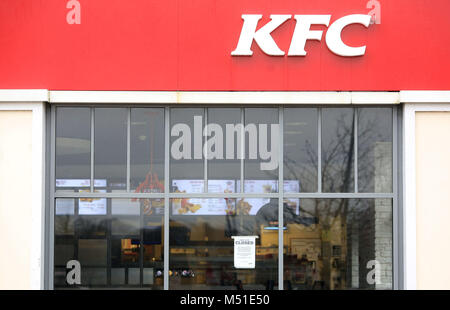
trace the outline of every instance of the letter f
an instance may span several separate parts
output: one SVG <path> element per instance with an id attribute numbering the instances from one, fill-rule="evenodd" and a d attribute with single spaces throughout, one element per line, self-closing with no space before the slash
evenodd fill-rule
<path id="1" fill-rule="evenodd" d="M 273 56 L 282 56 L 286 53 L 280 49 L 272 38 L 271 33 L 287 20 L 291 18 L 291 15 L 270 15 L 271 21 L 269 22 L 257 31 L 256 30 L 257 25 L 262 16 L 263 15 L 243 14 L 242 18 L 244 21 L 239 41 L 235 50 L 231 52 L 231 56 L 249 56 L 253 55 L 253 51 L 250 49 L 254 39 L 264 53 Z"/>
<path id="2" fill-rule="evenodd" d="M 314 40 L 321 41 L 323 31 L 314 30 L 310 30 L 311 25 L 324 25 L 328 27 L 329 23 L 330 23 L 331 15 L 295 15 L 294 17 L 297 21 L 290 47 L 288 54 L 288 56 L 306 56 L 307 52 L 305 50 L 306 40 Z"/>

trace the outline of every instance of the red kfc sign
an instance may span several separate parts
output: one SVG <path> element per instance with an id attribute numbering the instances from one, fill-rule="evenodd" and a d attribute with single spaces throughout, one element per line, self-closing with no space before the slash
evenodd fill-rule
<path id="1" fill-rule="evenodd" d="M 263 1 L 257 0 L 136 0 L 130 1 L 88 0 L 0 0 L 0 89 L 98 90 L 187 91 L 387 91 L 410 90 L 450 90 L 450 20 L 447 15 L 450 10 L 450 0 L 324 0 L 320 1 L 300 0 Z"/>

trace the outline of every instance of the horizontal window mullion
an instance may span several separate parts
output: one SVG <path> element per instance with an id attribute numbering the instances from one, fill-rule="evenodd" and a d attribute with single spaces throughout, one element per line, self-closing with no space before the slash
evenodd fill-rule
<path id="1" fill-rule="evenodd" d="M 86 193 L 60 192 L 56 192 L 53 198 L 114 198 L 156 198 L 164 198 L 164 193 L 125 193 L 127 192 L 119 193 Z"/>
<path id="2" fill-rule="evenodd" d="M 189 194 L 183 193 L 172 193 L 174 194 L 169 194 L 169 198 L 276 198 L 280 197 L 278 193 L 259 194 L 253 193 L 226 193 L 228 194 L 220 193 L 209 193 L 199 194 L 193 193 Z"/>
<path id="3" fill-rule="evenodd" d="M 301 198 L 324 199 L 335 199 L 333 198 L 340 199 L 364 199 L 375 198 L 373 199 L 382 198 L 394 198 L 394 193 L 305 193 L 301 194 L 295 193 L 286 193 L 282 196 L 285 198 Z"/>
<path id="4" fill-rule="evenodd" d="M 321 198 L 326 199 L 337 198 L 359 198 L 363 199 L 374 198 L 394 198 L 394 193 L 284 193 L 283 198 L 315 198 L 319 199 Z M 159 199 L 164 198 L 164 194 L 158 193 L 127 193 L 55 193 L 54 197 L 57 198 L 115 198 L 121 199 L 134 198 L 140 198 Z M 255 193 L 226 193 L 228 194 L 220 193 L 168 193 L 169 198 L 250 198 L 278 198 L 280 194 L 276 193 L 259 194 Z"/>
<path id="5" fill-rule="evenodd" d="M 119 193 L 87 193 L 55 193 L 54 197 L 56 198 L 156 198 L 164 198 L 164 193 L 125 193 L 127 192 Z M 226 193 L 228 194 L 220 193 L 172 193 L 168 194 L 169 198 L 278 198 L 280 194 L 276 193 L 261 194 L 249 193 Z"/>

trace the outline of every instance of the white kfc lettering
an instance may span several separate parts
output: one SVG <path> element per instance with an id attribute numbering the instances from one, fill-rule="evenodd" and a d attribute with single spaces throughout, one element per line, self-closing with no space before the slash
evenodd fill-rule
<path id="1" fill-rule="evenodd" d="M 343 17 L 334 22 L 329 28 L 326 35 L 326 43 L 329 49 L 334 53 L 341 56 L 353 57 L 354 56 L 360 56 L 364 55 L 366 50 L 366 46 L 358 47 L 351 47 L 347 45 L 342 41 L 341 34 L 343 29 L 347 26 L 353 24 L 361 24 L 368 28 L 370 24 L 371 20 L 371 16 L 369 15 L 356 14 Z"/>
<path id="2" fill-rule="evenodd" d="M 307 40 L 314 40 L 321 41 L 323 31 L 311 31 L 310 28 L 312 24 L 319 25 L 323 25 L 328 26 L 330 22 L 331 15 L 295 15 L 296 22 L 296 26 L 293 35 L 289 51 L 287 56 L 306 56 L 307 53 L 304 48 Z"/>
<path id="3" fill-rule="evenodd" d="M 291 18 L 291 15 L 271 15 L 271 21 L 257 31 L 256 30 L 257 25 L 262 16 L 263 15 L 248 15 L 244 14 L 242 17 L 244 22 L 237 47 L 231 54 L 233 55 L 246 56 L 251 56 L 253 53 L 251 46 L 254 39 L 262 51 L 269 55 L 276 56 L 282 56 L 286 53 L 280 49 L 275 42 L 270 34 L 277 28 L 286 21 Z"/>
<path id="4" fill-rule="evenodd" d="M 341 35 L 344 28 L 350 25 L 359 24 L 368 28 L 371 21 L 371 16 L 363 14 L 353 14 L 340 18 L 330 25 L 331 15 L 295 15 L 296 24 L 287 56 L 306 56 L 305 47 L 307 40 L 311 40 L 322 41 L 323 30 L 311 30 L 311 25 L 322 25 L 328 28 L 325 40 L 330 51 L 339 56 L 350 57 L 361 56 L 365 54 L 366 46 L 352 47 L 345 44 L 342 39 Z M 236 49 L 230 53 L 233 56 L 249 56 L 253 55 L 251 47 L 254 40 L 265 54 L 272 56 L 282 56 L 286 53 L 279 48 L 271 35 L 271 33 L 285 22 L 291 18 L 291 15 L 270 15 L 271 20 L 258 30 L 256 30 L 258 23 L 261 19 L 263 15 L 243 14 L 242 18 L 244 22 Z"/>

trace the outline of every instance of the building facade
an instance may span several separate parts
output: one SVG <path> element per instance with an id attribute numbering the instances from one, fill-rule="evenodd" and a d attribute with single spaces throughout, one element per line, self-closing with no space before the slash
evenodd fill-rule
<path id="1" fill-rule="evenodd" d="M 0 5 L 0 68 L 0 229 L 0 289 L 81 289 L 88 288 L 183 289 L 297 289 L 448 289 L 449 215 L 450 101 L 449 22 L 444 13 L 450 8 L 448 1 L 438 0 L 427 6 L 422 1 L 356 0 L 314 2 L 289 0 L 277 2 L 245 1 L 135 1 L 131 3 L 102 1 L 3 1 Z"/>

